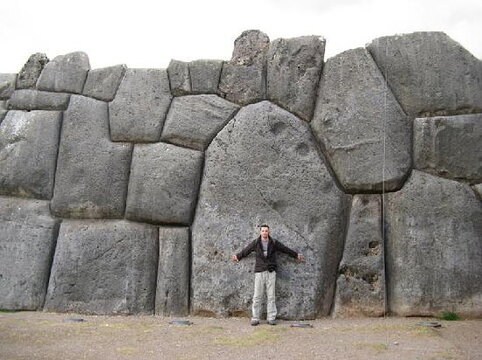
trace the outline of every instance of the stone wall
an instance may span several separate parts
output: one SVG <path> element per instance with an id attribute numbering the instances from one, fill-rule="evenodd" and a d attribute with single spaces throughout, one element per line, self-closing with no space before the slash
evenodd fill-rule
<path id="1" fill-rule="evenodd" d="M 377 38 L 364 48 L 349 50 L 324 61 L 325 39 L 316 36 L 271 40 L 260 31 L 245 31 L 236 39 L 232 60 L 171 61 L 167 69 L 130 69 L 123 65 L 91 70 L 87 55 L 79 51 L 49 60 L 44 54 L 33 54 L 18 74 L 0 74 L 0 308 L 100 314 L 132 314 L 249 316 L 253 284 L 253 256 L 233 264 L 229 257 L 257 237 L 259 224 L 270 224 L 273 237 L 304 254 L 307 261 L 299 264 L 280 254 L 277 287 L 279 316 L 288 319 L 310 319 L 323 316 L 435 315 L 442 311 L 453 311 L 464 316 L 482 317 L 482 63 L 442 32 L 425 32 Z"/>

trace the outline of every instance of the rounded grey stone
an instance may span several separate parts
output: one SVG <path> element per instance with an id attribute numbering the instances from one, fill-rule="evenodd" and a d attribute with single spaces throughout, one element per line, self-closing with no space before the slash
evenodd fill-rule
<path id="1" fill-rule="evenodd" d="M 305 36 L 301 37 L 288 39 L 277 39 L 270 43 L 267 55 L 267 98 L 281 106 L 306 121 L 310 121 L 312 117 L 315 103 L 318 85 L 322 68 L 325 48 L 325 40 L 317 36 Z"/>
<path id="2" fill-rule="evenodd" d="M 417 118 L 414 122 L 414 168 L 424 171 L 443 177 L 475 183 L 482 182 L 482 114 L 475 114 L 471 115 L 462 115 L 446 117 Z"/>
<path id="3" fill-rule="evenodd" d="M 245 30 L 235 41 L 232 57 L 229 63 L 239 65 L 248 66 L 256 64 L 264 64 L 265 62 L 266 53 L 268 49 L 270 41 L 269 37 L 264 33 L 258 30 Z"/>
<path id="4" fill-rule="evenodd" d="M 386 255 L 389 310 L 394 314 L 404 316 L 435 316 L 444 311 L 451 311 L 463 316 L 481 317 L 482 312 L 482 204 L 468 185 L 430 175 L 413 169 L 409 179 L 401 191 L 385 195 L 387 235 Z"/>
<path id="5" fill-rule="evenodd" d="M 379 317 L 385 315 L 385 290 L 384 241 L 382 231 L 382 200 L 380 195 L 354 195 L 350 214 L 350 218 L 343 255 L 339 268 L 339 272 L 336 289 L 335 303 L 333 311 L 333 315 L 337 317 L 369 316 Z"/>
<path id="6" fill-rule="evenodd" d="M 179 228 L 159 227 L 159 260 L 155 308 L 155 313 L 164 316 L 186 316 L 189 312 L 190 263 L 190 237 L 189 228 Z"/>
<path id="7" fill-rule="evenodd" d="M 125 203 L 132 149 L 132 145 L 123 143 L 112 143 L 109 138 L 108 113 L 107 103 L 78 95 L 73 95 L 68 108 L 64 114 L 64 118 L 60 142 L 55 181 L 54 194 L 51 205 L 52 212 L 58 217 L 89 218 L 122 218 L 124 214 Z"/>
<path id="8" fill-rule="evenodd" d="M 411 166 L 411 124 L 391 92 L 373 60 L 365 49 L 359 48 L 344 52 L 326 61 L 320 83 L 320 88 L 314 116 L 311 125 L 315 135 L 324 148 L 327 156 L 339 181 L 345 190 L 350 193 L 391 191 L 401 188 Z"/>
<path id="9" fill-rule="evenodd" d="M 158 69 L 127 69 L 127 70 L 113 101 L 109 103 L 109 113 L 111 137 L 113 141 L 152 142 L 158 141 L 172 97 L 170 92 L 169 83 L 166 70 Z"/>
<path id="10" fill-rule="evenodd" d="M 203 152 L 183 148 L 169 144 L 161 143 L 154 144 L 139 144 L 135 145 L 132 157 L 132 163 L 128 191 L 126 210 L 126 219 L 155 223 L 180 224 L 187 225 L 191 224 L 194 208 L 196 203 L 203 160 Z"/>
<path id="11" fill-rule="evenodd" d="M 58 229 L 58 221 L 50 216 L 48 201 L 30 200 L 4 197 L 0 197 L 0 309 L 17 310 L 39 310 L 43 307 Z"/>
<path id="12" fill-rule="evenodd" d="M 175 98 L 171 104 L 161 136 L 161 140 L 199 150 L 205 150 L 214 137 L 226 124 L 240 107 L 215 95 L 192 95 Z"/>
<path id="13" fill-rule="evenodd" d="M 118 65 L 105 68 L 90 70 L 88 73 L 86 82 L 82 93 L 86 96 L 105 101 L 111 101 L 113 100 L 121 82 L 127 69 L 126 65 Z"/>
<path id="14" fill-rule="evenodd" d="M 154 310 L 156 275 L 158 256 L 158 231 L 155 226 L 114 220 L 66 220 L 61 225 L 49 283 L 45 306 L 45 311 L 72 312 L 91 314 L 152 314 Z"/>
<path id="15" fill-rule="evenodd" d="M 411 116 L 449 115 L 463 113 L 482 112 L 482 62 L 443 32 L 414 32 L 416 33 L 383 37 L 373 40 L 367 47 L 402 107 Z"/>
<path id="16" fill-rule="evenodd" d="M 16 85 L 16 89 L 24 89 L 35 88 L 39 77 L 42 71 L 45 66 L 49 61 L 48 57 L 43 53 L 36 53 L 31 55 L 19 73 L 17 78 Z"/>
<path id="17" fill-rule="evenodd" d="M 230 255 L 237 252 L 259 234 L 258 226 L 264 223 L 271 225 L 273 236 L 291 248 L 304 254 L 307 262 L 299 264 L 287 256 L 280 255 L 278 260 L 277 303 L 280 317 L 289 319 L 310 318 L 329 313 L 332 302 L 337 268 L 342 252 L 346 212 L 348 197 L 337 188 L 322 160 L 307 124 L 284 110 L 266 101 L 244 108 L 219 132 L 206 151 L 204 173 L 192 231 L 193 258 L 191 307 L 194 314 L 226 315 L 249 314 L 253 288 L 253 257 L 235 264 L 230 261 Z"/>
<path id="18" fill-rule="evenodd" d="M 61 112 L 49 111 L 9 111 L 0 126 L 0 194 L 35 198 L 48 200 L 52 197 L 58 146 L 58 142 L 62 116 Z"/>
<path id="19" fill-rule="evenodd" d="M 67 109 L 71 95 L 66 93 L 61 93 L 41 91 L 30 89 L 24 89 L 22 90 L 16 90 L 8 101 L 8 105 L 9 109 L 30 110 L 63 110 Z"/>
<path id="20" fill-rule="evenodd" d="M 6 100 L 10 98 L 15 89 L 15 85 L 17 76 L 17 74 L 0 74 L 0 100 Z"/>
<path id="21" fill-rule="evenodd" d="M 88 57 L 84 52 L 75 52 L 64 55 L 61 55 L 56 57 L 51 61 L 47 63 L 41 73 L 37 83 L 37 88 L 40 90 L 81 94 L 87 75 L 87 73 L 90 69 L 90 65 Z"/>

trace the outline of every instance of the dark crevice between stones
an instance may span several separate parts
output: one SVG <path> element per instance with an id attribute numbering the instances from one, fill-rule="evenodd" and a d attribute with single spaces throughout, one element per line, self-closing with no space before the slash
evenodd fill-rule
<path id="1" fill-rule="evenodd" d="M 223 129 L 234 119 L 239 112 L 240 110 L 244 108 L 244 106 L 242 106 L 237 109 L 234 110 L 228 119 L 228 120 L 224 126 L 215 134 L 209 142 L 205 149 L 204 148 L 204 153 L 205 153 L 211 144 L 212 142 Z"/>
<path id="2" fill-rule="evenodd" d="M 221 83 L 221 79 L 224 66 L 224 64 L 227 62 L 223 60 L 222 59 L 221 67 L 217 81 L 217 83 L 216 94 L 223 98 L 225 98 L 225 96 L 222 96 L 222 93 L 219 87 L 220 83 Z M 190 74 L 190 70 L 188 66 L 189 72 L 189 76 L 191 88 L 192 89 L 191 79 Z"/>
<path id="3" fill-rule="evenodd" d="M 53 242 L 51 251 L 49 255 L 48 273 L 46 278 L 45 291 L 45 292 L 42 303 L 39 308 L 43 309 L 45 305 L 46 300 L 52 273 L 52 269 L 54 262 L 56 252 L 57 248 L 59 234 L 62 221 L 63 220 L 60 220 L 55 223 L 53 231 L 52 240 Z"/>
<path id="4" fill-rule="evenodd" d="M 193 292 L 192 287 L 192 280 L 193 262 L 192 264 L 193 258 L 193 254 L 192 233 L 192 227 L 189 227 L 188 232 L 188 248 L 189 252 L 188 257 L 188 278 L 187 299 L 187 314 L 191 314 L 192 310 L 191 311 L 192 301 L 192 296 Z"/>
<path id="5" fill-rule="evenodd" d="M 63 126 L 65 111 L 61 112 L 59 127 L 57 146 L 57 150 L 54 167 L 55 169 L 53 177 L 52 186 L 52 195 L 49 202 L 49 211 L 53 217 L 53 213 L 51 209 L 51 201 L 54 196 L 56 180 L 57 178 L 58 166 L 58 162 L 60 151 L 60 143 L 62 138 Z"/>
<path id="6" fill-rule="evenodd" d="M 382 236 L 382 258 L 383 268 L 384 290 L 383 295 L 384 305 L 383 303 L 384 309 L 384 315 L 389 315 L 389 308 L 388 304 L 389 302 L 388 281 L 389 277 L 388 275 L 387 266 L 388 262 L 386 254 L 387 244 L 387 224 L 386 219 L 385 192 L 381 196 L 381 204 L 380 202 L 381 210 L 381 215 L 380 224 L 379 224 Z M 404 182 L 405 184 L 406 178 Z"/>
<path id="7" fill-rule="evenodd" d="M 122 216 L 125 220 L 127 203 L 129 185 L 130 183 L 130 178 L 132 170 L 133 164 L 133 160 L 134 144 L 131 145 L 130 158 L 130 165 L 127 170 L 127 175 L 126 179 L 127 179 L 125 188 L 124 197 L 123 208 L 122 212 L 123 216 Z"/>
<path id="8" fill-rule="evenodd" d="M 161 142 L 161 136 L 164 129 L 168 114 L 171 109 L 172 103 L 173 103 L 173 99 L 172 94 L 170 100 L 167 110 L 166 110 L 162 120 L 162 125 L 160 128 L 159 134 L 156 141 L 153 142 Z"/>
<path id="9" fill-rule="evenodd" d="M 121 78 L 114 93 L 112 100 L 107 103 L 113 102 L 117 95 L 117 93 L 122 83 L 123 82 L 127 72 L 128 68 L 127 66 L 123 66 L 122 69 L 122 73 Z M 169 85 L 170 87 L 170 84 Z"/>
<path id="10" fill-rule="evenodd" d="M 152 314 L 156 314 L 156 308 L 157 288 L 159 272 L 159 263 L 161 260 L 160 253 L 159 255 L 160 249 L 159 229 L 160 228 L 156 227 L 156 238 L 155 245 L 156 243 L 155 249 L 156 253 L 155 258 L 156 256 L 156 262 L 155 260 L 156 267 L 154 270 L 155 277 L 154 275 L 153 280 L 153 297 L 151 301 L 152 301 Z M 167 295 L 166 297 L 166 302 L 167 300 Z"/>
<path id="11" fill-rule="evenodd" d="M 350 202 L 350 206 L 345 206 L 345 222 L 344 233 L 342 239 L 343 239 L 342 250 L 339 259 L 337 259 L 337 265 L 336 269 L 334 282 L 333 291 L 330 308 L 328 315 L 332 317 L 334 316 L 335 302 L 337 291 L 337 282 L 339 275 L 341 272 L 340 266 L 342 261 L 345 249 L 346 241 L 350 224 L 350 221 L 353 204 L 353 197 L 351 197 Z M 321 291 L 325 291 L 322 288 Z"/>

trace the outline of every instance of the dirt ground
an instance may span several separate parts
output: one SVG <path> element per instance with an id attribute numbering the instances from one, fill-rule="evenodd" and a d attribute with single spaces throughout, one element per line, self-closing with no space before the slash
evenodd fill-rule
<path id="1" fill-rule="evenodd" d="M 247 318 L 215 318 L 189 317 L 183 319 L 191 321 L 192 325 L 172 325 L 168 322 L 177 319 L 155 316 L 89 316 L 74 314 L 57 314 L 41 312 L 16 312 L 12 313 L 0 313 L 0 360 L 27 359 L 98 359 L 102 360 L 119 359 L 334 359 L 482 359 L 482 320 L 440 321 L 442 327 L 434 328 L 418 325 L 419 321 L 436 320 L 432 319 L 387 317 L 381 318 L 344 319 L 321 319 L 309 322 L 313 328 L 296 328 L 291 326 L 294 322 L 281 320 L 276 327 L 263 323 L 256 327 L 251 327 Z M 85 321 L 72 321 L 80 318 Z"/>

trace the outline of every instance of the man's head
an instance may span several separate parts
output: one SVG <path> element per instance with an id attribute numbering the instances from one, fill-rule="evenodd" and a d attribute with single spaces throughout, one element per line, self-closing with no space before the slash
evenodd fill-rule
<path id="1" fill-rule="evenodd" d="M 260 235 L 262 239 L 268 239 L 270 230 L 269 226 L 265 224 L 264 224 L 260 226 Z"/>

